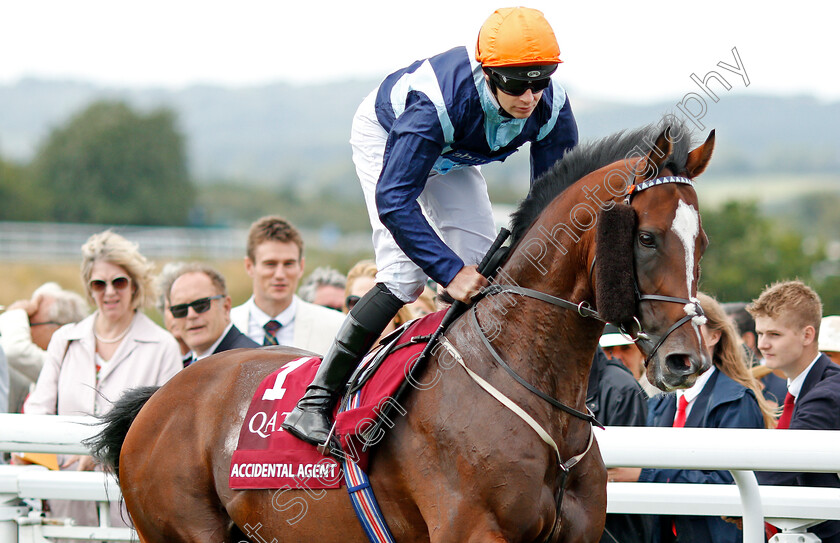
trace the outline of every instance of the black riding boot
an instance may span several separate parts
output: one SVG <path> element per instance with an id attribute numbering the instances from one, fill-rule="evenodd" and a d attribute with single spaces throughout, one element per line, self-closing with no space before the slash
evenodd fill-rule
<path id="1" fill-rule="evenodd" d="M 317 446 L 326 443 L 332 424 L 330 416 L 333 407 L 347 380 L 362 358 L 374 344 L 388 324 L 392 320 L 404 303 L 391 293 L 385 285 L 379 283 L 362 298 L 349 313 L 329 350 L 323 359 L 313 382 L 308 386 L 305 394 L 299 401 L 296 407 L 286 418 L 281 427 L 303 441 Z"/>

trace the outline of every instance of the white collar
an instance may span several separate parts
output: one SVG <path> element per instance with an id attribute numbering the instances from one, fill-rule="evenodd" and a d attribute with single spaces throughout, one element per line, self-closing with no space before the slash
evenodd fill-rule
<path id="1" fill-rule="evenodd" d="M 262 327 L 270 320 L 275 320 L 285 327 L 289 325 L 294 319 L 298 303 L 298 299 L 297 295 L 293 295 L 292 301 L 287 308 L 277 315 L 273 316 L 267 314 L 256 305 L 254 297 L 253 295 L 249 301 L 251 308 L 250 312 L 252 319 Z"/>
<path id="2" fill-rule="evenodd" d="M 820 357 L 822 353 L 818 353 L 815 359 L 808 365 L 804 371 L 803 371 L 793 379 L 788 381 L 788 392 L 798 399 L 800 393 L 805 380 L 810 371 L 816 362 Z"/>
<path id="3" fill-rule="evenodd" d="M 716 368 L 713 364 L 711 368 L 699 376 L 691 388 L 677 391 L 677 397 L 678 401 L 681 396 L 685 396 L 689 404 L 692 404 L 702 391 L 704 387 L 716 369 Z"/>

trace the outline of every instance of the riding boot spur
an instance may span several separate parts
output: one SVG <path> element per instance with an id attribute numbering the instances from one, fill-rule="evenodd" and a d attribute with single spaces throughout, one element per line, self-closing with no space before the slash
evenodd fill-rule
<path id="1" fill-rule="evenodd" d="M 293 411 L 287 416 L 281 427 L 303 441 L 317 446 L 325 443 L 329 435 L 332 424 L 330 416 L 336 401 L 347 380 L 362 358 L 374 344 L 384 330 L 405 303 L 398 298 L 383 284 L 378 283 L 352 309 L 339 330 L 333 343 L 321 363 L 315 377 Z"/>

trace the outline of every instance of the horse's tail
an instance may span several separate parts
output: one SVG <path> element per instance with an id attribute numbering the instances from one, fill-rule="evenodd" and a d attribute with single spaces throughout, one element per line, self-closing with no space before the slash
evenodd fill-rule
<path id="1" fill-rule="evenodd" d="M 157 386 L 147 386 L 128 390 L 114 403 L 113 408 L 98 419 L 104 428 L 100 433 L 82 442 L 91 452 L 92 456 L 104 466 L 106 470 L 113 473 L 119 479 L 119 460 L 121 449 L 129 428 L 139 412 L 149 399 L 161 387 Z"/>

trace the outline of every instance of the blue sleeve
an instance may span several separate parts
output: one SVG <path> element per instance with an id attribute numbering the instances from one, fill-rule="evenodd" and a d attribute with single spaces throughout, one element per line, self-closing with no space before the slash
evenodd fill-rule
<path id="1" fill-rule="evenodd" d="M 796 407 L 790 423 L 790 429 L 833 430 L 840 430 L 840 374 L 819 382 L 801 401 Z"/>
<path id="2" fill-rule="evenodd" d="M 425 186 L 430 172 L 443 148 L 443 135 L 434 105 L 424 96 L 418 93 L 412 93 L 405 111 L 394 123 L 390 131 L 383 160 L 383 167 L 376 189 L 376 204 L 380 220 L 393 236 L 399 247 L 433 280 L 446 286 L 464 265 L 463 261 L 442 241 L 425 218 L 417 201 Z"/>
<path id="3" fill-rule="evenodd" d="M 840 430 L 840 376 L 819 382 L 804 398 L 798 402 L 790 424 L 790 430 L 804 429 L 813 430 Z M 767 485 L 792 486 L 798 485 L 804 479 L 809 479 L 804 472 L 756 472 L 759 483 Z M 812 479 L 818 474 L 810 474 Z"/>
<path id="4" fill-rule="evenodd" d="M 576 122 L 568 97 L 560 111 L 556 122 L 550 133 L 545 138 L 531 143 L 531 184 L 543 174 L 569 150 L 576 146 L 578 142 L 578 130 Z"/>

